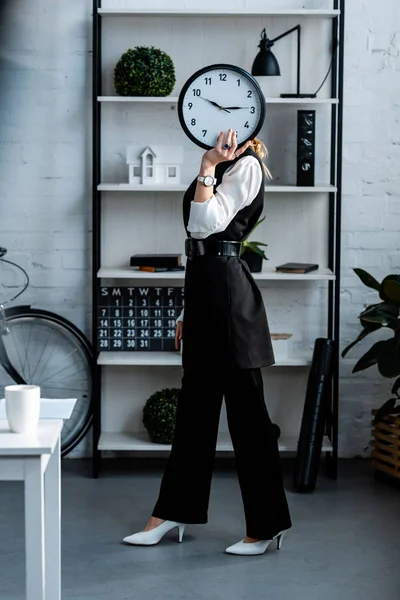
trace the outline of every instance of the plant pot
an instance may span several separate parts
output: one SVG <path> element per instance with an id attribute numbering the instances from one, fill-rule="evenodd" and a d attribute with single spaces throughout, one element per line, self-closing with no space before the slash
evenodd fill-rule
<path id="1" fill-rule="evenodd" d="M 372 433 L 373 439 L 371 442 L 373 449 L 371 454 L 372 462 L 372 466 L 375 470 L 400 480 L 400 416 L 387 415 L 378 423 L 372 426 Z M 378 412 L 375 408 L 371 411 L 373 416 Z"/>
<path id="2" fill-rule="evenodd" d="M 245 249 L 241 256 L 241 257 L 248 265 L 251 272 L 261 272 L 262 266 L 263 257 L 255 252 Z"/>

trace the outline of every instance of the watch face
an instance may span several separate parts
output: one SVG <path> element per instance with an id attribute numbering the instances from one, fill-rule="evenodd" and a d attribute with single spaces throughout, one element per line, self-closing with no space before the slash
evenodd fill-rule
<path id="1" fill-rule="evenodd" d="M 214 178 L 212 176 L 208 175 L 204 177 L 204 182 L 206 186 L 211 186 L 213 184 Z"/>
<path id="2" fill-rule="evenodd" d="M 255 137 L 260 130 L 264 122 L 266 105 L 263 93 L 257 81 L 247 71 L 233 65 L 221 64 L 215 64 L 204 68 L 193 74 L 183 86 L 178 101 L 178 113 L 181 126 L 190 139 L 202 148 L 208 149 L 215 146 L 220 132 L 233 128 L 237 133 L 238 146 L 243 145 L 246 141 Z"/>

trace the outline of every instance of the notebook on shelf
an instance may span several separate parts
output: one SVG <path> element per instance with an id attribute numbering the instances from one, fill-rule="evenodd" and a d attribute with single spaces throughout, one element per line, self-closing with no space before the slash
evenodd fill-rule
<path id="1" fill-rule="evenodd" d="M 276 266 L 276 271 L 283 273 L 298 273 L 302 274 L 319 269 L 319 265 L 314 263 L 303 263 L 289 262 L 278 266 Z"/>

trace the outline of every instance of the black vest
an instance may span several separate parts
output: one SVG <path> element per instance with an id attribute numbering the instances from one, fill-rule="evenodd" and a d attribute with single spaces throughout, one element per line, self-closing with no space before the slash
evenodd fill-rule
<path id="1" fill-rule="evenodd" d="M 216 257 L 206 255 L 187 259 L 184 290 L 185 306 L 184 316 L 182 362 L 184 368 L 202 369 L 207 367 L 230 368 L 255 368 L 272 365 L 274 361 L 274 356 L 265 308 L 261 293 L 245 261 L 238 257 Z M 248 235 L 262 213 L 264 196 L 264 170 L 263 180 L 257 195 L 250 205 L 240 210 L 223 232 L 210 235 L 206 239 L 217 239 L 240 241 Z M 186 231 L 189 218 L 191 202 L 195 195 L 196 181 L 195 179 L 184 194 L 183 205 L 183 218 Z M 217 182 L 214 189 L 217 190 L 226 169 L 243 156 L 253 155 L 262 163 L 252 149 L 248 149 L 234 161 L 228 161 L 218 164 L 216 170 Z M 203 376 L 207 376 L 206 369 Z"/>
<path id="2" fill-rule="evenodd" d="M 256 153 L 249 147 L 242 155 L 231 161 L 227 161 L 220 163 L 216 166 L 215 175 L 217 182 L 214 188 L 215 192 L 222 180 L 223 175 L 228 168 L 239 160 L 244 156 L 253 156 L 259 161 L 263 174 L 262 183 L 257 195 L 249 206 L 245 207 L 238 212 L 234 218 L 228 225 L 224 231 L 208 236 L 207 240 L 218 240 L 240 241 L 245 238 L 255 225 L 263 210 L 264 202 L 264 195 L 265 179 L 264 170 L 262 162 Z M 183 215 L 184 225 L 189 238 L 190 234 L 187 229 L 190 211 L 190 204 L 194 198 L 197 181 L 195 179 L 190 185 L 184 195 L 183 204 Z"/>

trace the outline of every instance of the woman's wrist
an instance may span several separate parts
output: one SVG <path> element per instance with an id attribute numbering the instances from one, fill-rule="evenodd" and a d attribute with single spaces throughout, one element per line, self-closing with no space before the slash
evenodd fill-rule
<path id="1" fill-rule="evenodd" d="M 203 158 L 201 162 L 200 171 L 200 175 L 214 175 L 216 165 L 211 163 L 206 159 Z"/>

